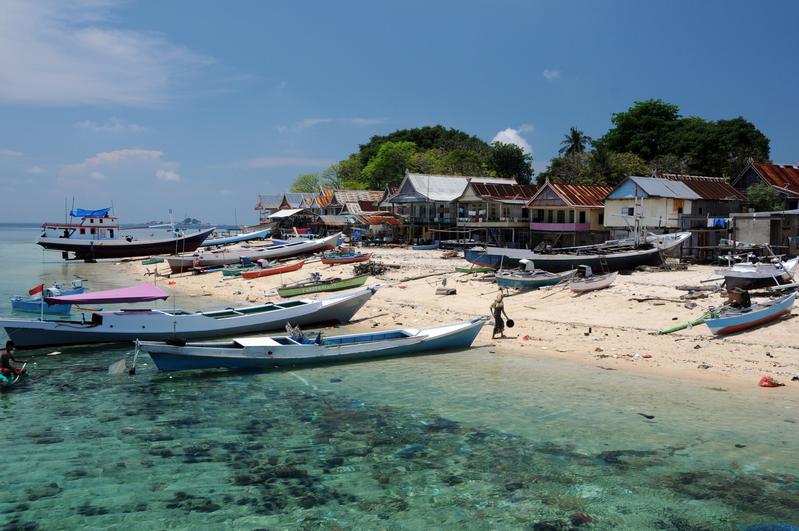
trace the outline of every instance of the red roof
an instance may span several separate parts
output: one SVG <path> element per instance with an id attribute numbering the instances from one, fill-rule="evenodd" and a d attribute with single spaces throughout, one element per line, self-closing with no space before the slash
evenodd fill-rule
<path id="1" fill-rule="evenodd" d="M 536 192 L 538 187 L 534 185 L 504 184 L 478 183 L 472 182 L 471 185 L 474 193 L 484 198 L 488 198 L 500 200 L 509 200 L 518 199 L 529 200 Z"/>
<path id="2" fill-rule="evenodd" d="M 368 225 L 377 225 L 384 224 L 395 225 L 399 225 L 402 223 L 395 216 L 388 214 L 380 215 L 382 214 L 375 214 L 373 215 L 359 215 L 358 218 Z"/>
<path id="3" fill-rule="evenodd" d="M 740 192 L 730 185 L 724 178 L 716 177 L 676 174 L 667 173 L 659 171 L 655 173 L 656 177 L 682 182 L 703 199 L 708 200 L 732 200 L 745 201 L 746 197 Z"/>
<path id="4" fill-rule="evenodd" d="M 774 164 L 768 163 L 753 163 L 752 166 L 761 177 L 771 185 L 789 194 L 799 196 L 799 166 Z"/>
<path id="5" fill-rule="evenodd" d="M 600 207 L 604 206 L 604 198 L 613 190 L 613 186 L 593 185 L 559 184 L 554 183 L 548 183 L 570 206 Z"/>

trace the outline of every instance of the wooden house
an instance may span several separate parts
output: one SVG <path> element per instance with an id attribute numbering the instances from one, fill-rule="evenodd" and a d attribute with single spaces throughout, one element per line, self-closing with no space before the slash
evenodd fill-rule
<path id="1" fill-rule="evenodd" d="M 530 212 L 530 239 L 533 246 L 544 241 L 555 246 L 574 246 L 600 242 L 608 239 L 604 224 L 604 199 L 612 190 L 610 186 L 566 184 L 552 183 L 548 181 L 539 187 L 534 196 L 528 201 L 527 206 Z"/>
<path id="2" fill-rule="evenodd" d="M 759 182 L 766 184 L 774 189 L 783 198 L 783 210 L 799 209 L 799 166 L 782 164 L 760 163 L 750 161 L 746 168 L 731 182 L 732 186 L 742 194 L 746 195 L 750 187 Z"/>
<path id="3" fill-rule="evenodd" d="M 490 183 L 469 181 L 462 194 L 456 199 L 457 217 L 457 228 L 468 229 L 468 234 L 475 239 L 500 245 L 526 245 L 530 218 L 527 204 L 537 190 L 537 186 L 506 183 Z"/>

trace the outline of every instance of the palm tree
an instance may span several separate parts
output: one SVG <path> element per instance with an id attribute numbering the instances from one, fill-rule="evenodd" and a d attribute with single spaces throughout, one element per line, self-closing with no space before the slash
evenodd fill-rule
<path id="1" fill-rule="evenodd" d="M 569 133 L 564 136 L 559 153 L 561 155 L 570 156 L 576 154 L 585 152 L 587 145 L 592 142 L 592 139 L 581 131 L 571 126 Z"/>

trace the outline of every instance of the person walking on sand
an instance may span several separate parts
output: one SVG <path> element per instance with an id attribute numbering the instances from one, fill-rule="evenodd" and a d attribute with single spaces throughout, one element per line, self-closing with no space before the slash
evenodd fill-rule
<path id="1" fill-rule="evenodd" d="M 504 297 L 501 289 L 496 298 L 490 307 L 493 316 L 495 321 L 494 328 L 492 334 L 492 339 L 496 339 L 497 334 L 499 333 L 501 338 L 505 338 L 504 332 L 505 324 L 502 317 L 503 313 L 506 320 L 508 317 L 506 312 L 505 312 L 503 299 Z"/>

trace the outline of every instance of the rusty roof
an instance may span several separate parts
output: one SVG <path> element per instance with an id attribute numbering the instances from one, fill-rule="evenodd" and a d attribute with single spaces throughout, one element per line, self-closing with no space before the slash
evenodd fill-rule
<path id="1" fill-rule="evenodd" d="M 747 197 L 729 184 L 726 179 L 719 177 L 702 176 L 668 173 L 657 171 L 654 175 L 659 178 L 682 182 L 703 199 L 720 201 L 731 200 L 745 201 Z"/>
<path id="2" fill-rule="evenodd" d="M 541 187 L 543 188 L 548 185 L 565 200 L 568 205 L 574 207 L 603 207 L 605 198 L 614 188 L 610 186 L 548 183 Z"/>
<path id="3" fill-rule="evenodd" d="M 772 186 L 787 194 L 795 196 L 799 196 L 799 166 L 764 163 L 753 163 L 752 166 L 759 175 Z"/>
<path id="4" fill-rule="evenodd" d="M 390 214 L 376 214 L 368 215 L 364 214 L 356 217 L 365 224 L 370 225 L 379 225 L 383 224 L 394 225 L 400 225 L 401 223 L 399 219 L 395 216 Z"/>
<path id="5" fill-rule="evenodd" d="M 538 187 L 534 185 L 506 184 L 488 183 L 479 183 L 474 182 L 470 183 L 474 193 L 486 199 L 505 200 L 523 199 L 528 201 L 536 192 Z"/>

